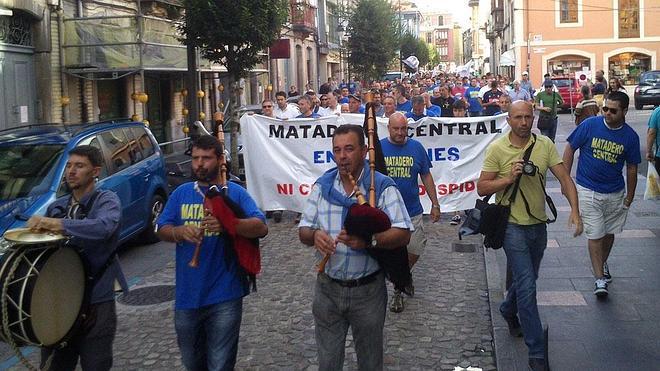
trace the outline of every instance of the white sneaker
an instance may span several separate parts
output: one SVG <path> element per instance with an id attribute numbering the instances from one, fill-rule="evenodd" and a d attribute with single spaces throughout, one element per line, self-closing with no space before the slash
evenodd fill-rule
<path id="1" fill-rule="evenodd" d="M 604 278 L 600 278 L 595 281 L 595 283 L 594 294 L 599 297 L 606 297 L 608 294 L 608 288 L 607 290 L 608 285 L 605 279 Z"/>
<path id="2" fill-rule="evenodd" d="M 461 216 L 459 215 L 455 215 L 451 218 L 450 225 L 457 225 L 461 223 Z"/>

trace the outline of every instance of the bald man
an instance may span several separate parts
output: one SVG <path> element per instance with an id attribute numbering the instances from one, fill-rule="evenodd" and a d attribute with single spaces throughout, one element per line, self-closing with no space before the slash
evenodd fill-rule
<path id="1" fill-rule="evenodd" d="M 431 220 L 436 223 L 440 217 L 440 208 L 437 197 L 437 193 L 434 181 L 430 171 L 432 165 L 424 148 L 420 142 L 408 137 L 408 127 L 407 118 L 401 112 L 395 112 L 389 118 L 388 127 L 389 137 L 380 141 L 387 168 L 388 174 L 395 182 L 401 193 L 408 212 L 414 225 L 414 229 L 408 247 L 409 263 L 411 270 L 425 249 L 426 241 L 422 218 L 423 209 L 420 201 L 418 183 L 420 177 L 432 205 L 431 212 Z M 390 310 L 397 313 L 403 311 L 404 307 L 403 297 L 401 291 L 395 290 L 391 305 Z M 414 293 L 414 286 L 410 291 Z"/>
<path id="2" fill-rule="evenodd" d="M 523 336 L 528 348 L 529 367 L 535 371 L 549 369 L 547 351 L 536 299 L 536 282 L 541 262 L 547 243 L 547 221 L 543 183 L 547 170 L 551 171 L 560 182 L 562 192 L 568 200 L 571 208 L 569 224 L 575 226 L 574 236 L 581 234 L 583 228 L 579 211 L 576 187 L 562 161 L 553 142 L 547 136 L 531 134 L 534 117 L 532 105 L 524 101 L 516 101 L 511 104 L 508 114 L 507 121 L 511 129 L 509 133 L 492 142 L 486 149 L 484 164 L 477 185 L 477 189 L 480 196 L 496 194 L 496 202 L 503 201 L 507 204 L 512 186 L 520 177 L 518 193 L 510 205 L 510 214 L 504 238 L 503 246 L 513 278 L 512 285 L 499 309 L 508 325 L 510 334 L 514 336 Z M 529 159 L 537 170 L 533 174 L 523 175 L 523 157 L 526 150 L 533 145 Z"/>

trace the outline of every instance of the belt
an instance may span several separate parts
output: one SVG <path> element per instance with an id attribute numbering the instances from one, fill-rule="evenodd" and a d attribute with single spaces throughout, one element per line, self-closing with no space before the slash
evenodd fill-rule
<path id="1" fill-rule="evenodd" d="M 347 280 L 342 280 L 334 278 L 328 276 L 329 279 L 343 287 L 349 287 L 347 288 L 362 286 L 370 283 L 376 280 L 381 271 L 379 269 L 378 271 L 363 277 L 357 279 Z"/>

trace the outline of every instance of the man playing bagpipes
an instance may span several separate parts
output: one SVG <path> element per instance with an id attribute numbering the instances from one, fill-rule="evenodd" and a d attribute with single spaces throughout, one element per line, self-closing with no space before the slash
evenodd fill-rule
<path id="1" fill-rule="evenodd" d="M 255 249 L 258 257 L 258 246 L 249 246 L 249 241 L 265 236 L 268 232 L 264 216 L 246 190 L 237 184 L 224 181 L 223 146 L 218 139 L 209 135 L 202 135 L 192 143 L 192 172 L 197 181 L 183 184 L 172 193 L 158 221 L 158 235 L 162 240 L 176 243 L 176 280 L 175 327 L 183 364 L 189 370 L 233 370 L 236 359 L 242 312 L 242 298 L 250 292 L 250 280 L 255 275 L 245 266 L 240 248 Z M 241 215 L 233 210 L 237 206 Z"/>
<path id="2" fill-rule="evenodd" d="M 373 186 L 376 206 L 358 205 L 356 188 L 362 196 L 371 186 L 372 170 L 365 160 L 368 150 L 365 144 L 364 130 L 361 126 L 345 124 L 337 128 L 332 139 L 334 157 L 337 167 L 328 171 L 316 181 L 307 202 L 299 228 L 299 236 L 302 243 L 315 247 L 322 256 L 329 255 L 323 270 L 317 277 L 313 307 L 319 366 L 319 370 L 342 370 L 346 335 L 350 325 L 355 345 L 359 370 L 378 370 L 383 368 L 383 330 L 387 301 L 384 269 L 367 250 L 380 251 L 399 248 L 408 244 L 413 227 L 401 195 L 392 179 L 377 172 L 373 172 L 374 178 Z M 358 218 L 372 215 L 374 219 L 369 223 L 361 222 L 350 234 L 345 228 L 345 218 Z M 383 225 L 388 228 L 380 232 L 371 234 L 365 224 Z M 407 259 L 404 263 L 407 268 Z"/>

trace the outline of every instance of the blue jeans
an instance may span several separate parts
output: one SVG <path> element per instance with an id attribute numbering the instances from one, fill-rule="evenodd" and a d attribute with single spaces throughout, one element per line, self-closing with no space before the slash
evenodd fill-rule
<path id="1" fill-rule="evenodd" d="M 507 257 L 507 262 L 511 268 L 513 280 L 505 300 L 500 307 L 501 314 L 508 319 L 518 315 L 523 333 L 525 342 L 528 347 L 528 358 L 544 358 L 544 346 L 543 331 L 536 300 L 536 282 L 540 265 L 547 243 L 547 237 L 546 224 L 520 225 L 509 223 L 505 235 L 503 247 Z"/>
<path id="2" fill-rule="evenodd" d="M 177 335 L 177 340 L 182 356 L 182 362 L 187 370 L 195 371 L 216 370 L 233 370 L 235 365 L 238 346 L 239 334 L 242 317 L 242 297 L 235 300 L 224 302 L 200 308 L 179 310 L 175 310 L 175 328 Z"/>
<path id="3" fill-rule="evenodd" d="M 542 135 L 549 137 L 554 143 L 558 124 L 558 117 L 556 116 L 551 120 L 552 126 L 548 129 L 539 129 Z"/>
<path id="4" fill-rule="evenodd" d="M 318 274 L 313 302 L 313 314 L 315 322 L 315 334 L 318 351 L 319 371 L 335 370 L 339 371 L 343 369 L 345 344 L 346 337 L 349 325 L 352 331 L 359 370 L 383 370 L 383 330 L 386 312 L 387 292 L 383 273 L 381 271 L 373 282 L 357 287 L 343 287 L 332 281 L 326 274 Z"/>

